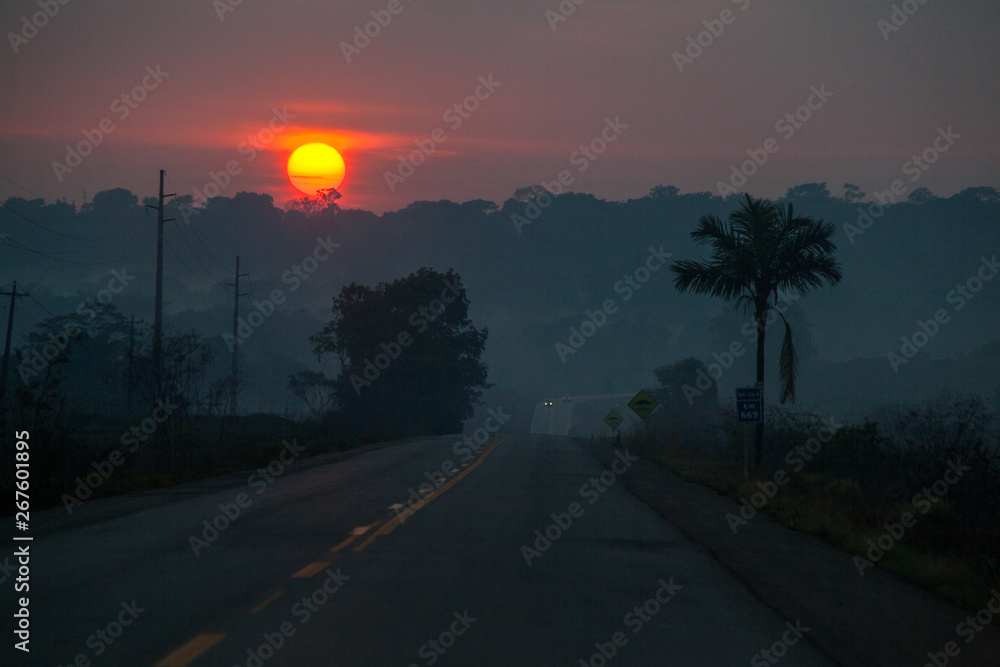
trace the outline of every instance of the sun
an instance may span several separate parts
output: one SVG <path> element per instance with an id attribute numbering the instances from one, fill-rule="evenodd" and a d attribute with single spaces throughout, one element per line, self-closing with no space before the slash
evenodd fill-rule
<path id="1" fill-rule="evenodd" d="M 301 145 L 290 156 L 287 165 L 287 172 L 290 182 L 300 191 L 311 196 L 316 196 L 318 189 L 339 188 L 345 178 L 345 163 L 340 153 L 332 147 L 324 143 L 315 142 Z"/>

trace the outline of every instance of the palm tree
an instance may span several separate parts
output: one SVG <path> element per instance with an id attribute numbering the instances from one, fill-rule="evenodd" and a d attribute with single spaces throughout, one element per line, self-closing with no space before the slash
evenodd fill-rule
<path id="1" fill-rule="evenodd" d="M 691 236 L 697 246 L 708 242 L 712 248 L 712 257 L 706 261 L 678 260 L 672 266 L 675 287 L 681 292 L 691 291 L 732 301 L 746 313 L 752 309 L 758 332 L 756 365 L 757 383 L 764 382 L 764 349 L 766 326 L 769 311 L 774 310 L 786 324 L 779 362 L 779 376 L 781 387 L 781 402 L 795 402 L 795 381 L 798 362 L 788 322 L 777 308 L 779 291 L 797 290 L 801 295 L 824 284 L 835 285 L 843 278 L 840 265 L 832 256 L 837 247 L 829 240 L 836 230 L 832 224 L 795 214 L 791 202 L 785 207 L 761 198 L 755 199 L 746 193 L 739 209 L 731 213 L 727 223 L 714 215 L 703 216 Z M 755 465 L 761 465 L 763 450 L 763 423 L 757 423 L 755 442 Z"/>

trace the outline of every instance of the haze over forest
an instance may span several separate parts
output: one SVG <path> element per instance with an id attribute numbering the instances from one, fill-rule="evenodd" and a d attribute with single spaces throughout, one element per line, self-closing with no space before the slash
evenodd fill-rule
<path id="1" fill-rule="evenodd" d="M 165 325 L 176 331 L 196 329 L 219 351 L 210 376 L 226 377 L 230 356 L 224 336 L 232 331 L 232 279 L 238 254 L 242 273 L 241 316 L 272 311 L 265 301 L 278 289 L 282 301 L 242 344 L 244 381 L 240 410 L 300 414 L 303 404 L 286 389 L 286 377 L 304 369 L 336 374 L 336 366 L 318 365 L 308 340 L 329 318 L 333 297 L 350 281 L 369 286 L 403 277 L 423 267 L 458 271 L 468 291 L 472 323 L 490 329 L 485 352 L 494 399 L 529 406 L 543 398 L 567 394 L 623 393 L 654 384 L 652 369 L 693 355 L 709 365 L 739 340 L 748 351 L 718 381 L 723 402 L 731 401 L 732 389 L 753 381 L 753 348 L 745 316 L 719 300 L 677 293 L 667 267 L 634 278 L 651 254 L 673 260 L 703 256 L 688 237 L 700 216 L 714 213 L 724 218 L 738 205 L 738 196 L 680 192 L 671 186 L 655 186 L 646 197 L 610 202 L 588 194 L 568 193 L 552 198 L 539 188 L 523 188 L 506 201 L 419 201 L 385 214 L 336 207 L 313 214 L 278 207 L 270 196 L 245 192 L 211 199 L 203 206 L 183 196 L 167 206 L 165 269 Z M 881 212 L 873 197 L 853 187 L 834 197 L 824 183 L 791 187 L 786 196 L 798 212 L 833 223 L 844 279 L 839 286 L 787 301 L 801 361 L 798 406 L 857 419 L 884 404 L 931 396 L 943 388 L 975 392 L 996 401 L 1000 358 L 1000 281 L 976 283 L 975 277 L 990 278 L 1000 244 L 1000 195 L 990 187 L 975 187 L 943 199 L 924 188 L 909 190 Z M 32 294 L 19 309 L 14 334 L 15 348 L 34 324 L 53 315 L 71 313 L 123 275 L 126 283 L 111 301 L 125 316 L 152 322 L 156 225 L 143 206 L 157 200 L 118 189 L 100 192 L 81 205 L 10 197 L 0 211 L 0 226 L 17 241 L 3 246 L 6 273 Z M 604 325 L 578 349 L 569 341 L 573 331 L 610 298 L 615 304 Z M 901 337 L 911 339 L 943 308 L 950 315 L 914 356 Z M 769 338 L 769 359 L 777 359 L 778 328 Z M 776 380 L 776 364 L 768 369 L 768 379 Z M 776 381 L 767 384 L 772 404 Z"/>

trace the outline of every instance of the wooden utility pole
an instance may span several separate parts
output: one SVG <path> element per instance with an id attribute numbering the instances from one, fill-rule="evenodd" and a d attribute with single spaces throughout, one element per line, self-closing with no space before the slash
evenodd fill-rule
<path id="1" fill-rule="evenodd" d="M 234 283 L 227 283 L 227 285 L 232 285 L 234 289 L 233 326 L 233 345 L 231 367 L 231 387 L 229 407 L 229 414 L 234 415 L 237 413 L 238 401 L 238 359 L 239 343 L 238 326 L 239 298 L 247 294 L 240 294 L 239 287 L 240 277 L 249 275 L 247 274 L 240 274 L 239 266 L 240 262 L 240 257 L 236 255 L 236 266 Z"/>
<path id="2" fill-rule="evenodd" d="M 127 404 L 127 412 L 131 414 L 132 400 L 133 376 L 132 372 L 134 353 L 134 329 L 136 323 L 143 323 L 145 320 L 136 320 L 133 314 L 130 323 L 129 350 L 128 369 Z"/>
<path id="3" fill-rule="evenodd" d="M 175 196 L 175 194 L 164 194 L 164 182 L 165 170 L 161 169 L 159 173 L 159 190 L 158 205 L 154 207 L 146 205 L 150 208 L 156 208 L 157 214 L 156 284 L 155 289 L 153 346 L 153 369 L 157 396 L 161 394 L 162 364 L 162 311 L 163 289 L 163 223 L 174 219 L 164 219 L 164 198 Z"/>
<path id="4" fill-rule="evenodd" d="M 14 281 L 11 292 L 0 292 L 0 295 L 8 295 L 11 297 L 9 310 L 5 344 L 2 362 L 2 369 L 0 369 L 0 409 L 2 409 L 7 383 L 8 369 L 14 314 L 15 302 L 17 297 L 31 296 L 27 293 L 17 294 L 17 282 Z"/>

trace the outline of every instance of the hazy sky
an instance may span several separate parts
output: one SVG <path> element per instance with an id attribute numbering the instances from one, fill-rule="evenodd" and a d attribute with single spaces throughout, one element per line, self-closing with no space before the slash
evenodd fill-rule
<path id="1" fill-rule="evenodd" d="M 613 199 L 642 196 L 657 184 L 673 184 L 685 191 L 713 191 L 751 151 L 768 159 L 741 189 L 776 197 L 792 184 L 826 180 L 835 194 L 847 180 L 872 193 L 900 177 L 944 196 L 973 185 L 1000 185 L 1000 126 L 997 122 L 1000 3 L 984 1 L 907 0 L 906 22 L 889 33 L 894 8 L 889 0 L 718 0 L 710 2 L 563 0 L 564 17 L 558 1 L 481 3 L 468 0 L 276 1 L 177 0 L 167 3 L 69 1 L 52 18 L 37 14 L 38 30 L 24 26 L 46 1 L 6 0 L 0 9 L 0 178 L 0 197 L 62 197 L 79 202 L 104 188 L 127 187 L 140 196 L 154 195 L 161 167 L 178 194 L 191 194 L 234 160 L 238 171 L 220 193 L 230 196 L 241 190 L 271 193 L 280 204 L 297 195 L 285 176 L 286 157 L 298 144 L 321 138 L 343 152 L 348 166 L 341 204 L 383 211 L 421 199 L 507 199 L 517 187 L 555 179 L 566 169 L 572 178 L 571 189 Z M 940 127 L 960 137 L 914 182 L 903 172 L 907 160 L 933 146 Z M 416 140 L 435 151 L 391 191 L 385 173 L 399 173 L 399 155 L 417 150 Z M 52 162 L 66 162 L 66 145 L 87 142 L 84 131 L 102 141 L 71 171 L 55 172 Z M 344 54 L 374 13 L 385 23 L 363 48 Z M 614 139 L 594 161 L 573 153 L 602 135 Z M 810 100 L 815 108 L 804 123 L 775 125 Z M 450 109 L 478 91 L 480 95 L 461 116 Z M 239 150 L 250 136 L 257 136 L 261 151 Z M 138 86 L 140 101 L 120 99 Z M 480 77 L 500 83 L 490 90 L 480 86 Z M 810 99 L 813 87 L 833 94 Z M 676 53 L 694 57 L 678 66 Z M 267 140 L 269 123 L 280 131 Z"/>

